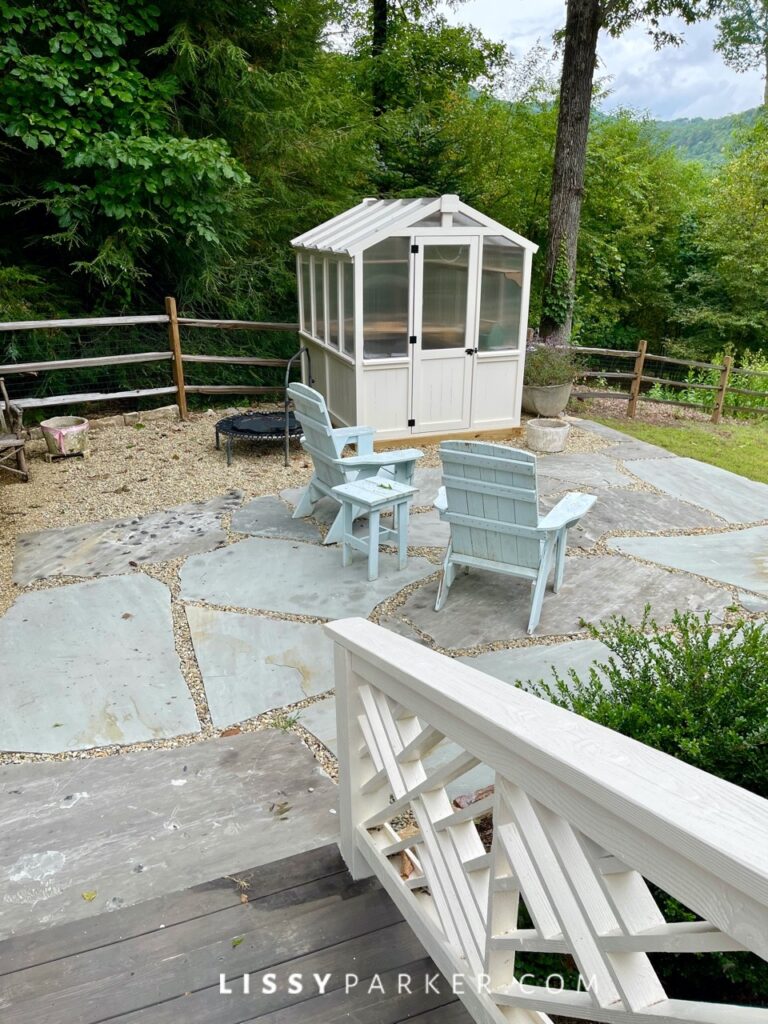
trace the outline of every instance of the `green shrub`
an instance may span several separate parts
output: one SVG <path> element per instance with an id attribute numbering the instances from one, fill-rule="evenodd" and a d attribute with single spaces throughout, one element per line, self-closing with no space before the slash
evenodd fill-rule
<path id="1" fill-rule="evenodd" d="M 572 669 L 566 681 L 556 673 L 553 682 L 540 681 L 532 686 L 533 692 L 579 714 L 768 798 L 768 624 L 744 621 L 715 630 L 708 615 L 702 620 L 692 613 L 675 613 L 671 630 L 661 630 L 647 609 L 639 627 L 618 616 L 588 629 L 592 637 L 603 642 L 612 654 L 607 662 L 593 666 L 584 680 Z M 768 1005 L 768 963 L 746 952 L 702 955 L 657 955 L 652 958 L 671 996 Z M 654 892 L 667 919 L 692 919 L 690 912 L 664 893 Z"/>
<path id="2" fill-rule="evenodd" d="M 546 386 L 559 385 L 573 382 L 579 371 L 578 362 L 570 350 L 541 343 L 529 348 L 526 357 L 524 373 L 524 384 L 535 386 Z"/>

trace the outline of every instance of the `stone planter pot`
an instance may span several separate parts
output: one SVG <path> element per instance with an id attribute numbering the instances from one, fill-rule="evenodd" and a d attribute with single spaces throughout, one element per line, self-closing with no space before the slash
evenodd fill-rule
<path id="1" fill-rule="evenodd" d="M 526 425 L 526 442 L 529 448 L 536 452 L 549 453 L 561 452 L 565 449 L 571 425 L 562 419 L 546 418 L 537 418 L 529 421 Z"/>
<path id="2" fill-rule="evenodd" d="M 88 451 L 88 438 L 89 424 L 88 420 L 80 417 L 65 416 L 61 417 L 54 417 L 43 421 L 39 424 L 50 455 L 66 455 Z"/>
<path id="3" fill-rule="evenodd" d="M 523 411 L 542 417 L 558 417 L 566 408 L 573 386 L 571 381 L 564 384 L 544 386 L 523 385 L 522 393 L 522 407 Z"/>

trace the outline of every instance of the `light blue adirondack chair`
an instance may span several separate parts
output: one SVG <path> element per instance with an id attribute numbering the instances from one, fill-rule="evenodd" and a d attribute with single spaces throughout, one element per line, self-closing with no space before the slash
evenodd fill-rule
<path id="1" fill-rule="evenodd" d="M 374 476 L 390 476 L 399 482 L 411 484 L 417 460 L 424 455 L 419 449 L 407 449 L 378 453 L 373 451 L 374 429 L 366 426 L 336 428 L 332 426 L 323 395 L 306 385 L 294 382 L 287 390 L 303 432 L 301 443 L 313 460 L 314 473 L 293 514 L 293 518 L 304 518 L 311 515 L 315 504 L 321 497 L 329 497 L 336 501 L 332 491 L 335 486 Z M 343 536 L 343 511 L 339 505 L 339 511 L 324 540 L 328 544 L 340 541 Z M 342 458 L 342 451 L 346 445 L 354 445 L 358 454 Z"/>
<path id="2" fill-rule="evenodd" d="M 435 605 L 436 612 L 442 608 L 455 575 L 455 565 L 480 568 L 532 580 L 532 596 L 528 632 L 532 633 L 538 624 L 548 578 L 554 566 L 553 592 L 559 591 L 564 575 L 567 530 L 589 510 L 596 500 L 596 496 L 575 492 L 569 493 L 545 517 L 539 518 L 536 467 L 536 457 L 528 452 L 497 444 L 478 442 L 449 441 L 441 444 L 439 450 L 443 466 L 443 485 L 435 502 L 442 518 L 450 523 L 451 534 L 443 564 L 443 570 Z"/>

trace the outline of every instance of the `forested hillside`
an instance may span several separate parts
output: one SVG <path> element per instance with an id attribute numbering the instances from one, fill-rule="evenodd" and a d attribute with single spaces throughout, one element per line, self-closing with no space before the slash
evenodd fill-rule
<path id="1" fill-rule="evenodd" d="M 296 318 L 291 237 L 369 195 L 398 196 L 452 192 L 528 237 L 544 245 L 556 117 L 551 75 L 534 56 L 513 62 L 502 44 L 446 22 L 432 1 L 391 5 L 387 40 L 376 39 L 369 3 L 309 0 L 188 0 L 121 0 L 0 4 L 7 27 L 0 44 L 0 318 L 5 320 L 117 311 L 158 311 L 164 294 L 176 294 L 184 311 L 252 319 Z M 758 118 L 714 178 L 661 141 L 654 123 L 624 111 L 592 120 L 581 232 L 575 336 L 584 342 L 624 346 L 644 335 L 653 345 L 707 356 L 727 345 L 759 347 L 768 334 L 768 121 Z M 540 283 L 534 282 L 532 322 L 539 316 Z"/>
<path id="2" fill-rule="evenodd" d="M 719 166 L 726 161 L 729 150 L 738 139 L 740 134 L 754 127 L 760 115 L 760 108 L 755 108 L 741 113 L 731 114 L 718 118 L 685 118 L 655 122 L 661 140 L 677 152 L 682 158 L 700 162 L 709 167 Z"/>

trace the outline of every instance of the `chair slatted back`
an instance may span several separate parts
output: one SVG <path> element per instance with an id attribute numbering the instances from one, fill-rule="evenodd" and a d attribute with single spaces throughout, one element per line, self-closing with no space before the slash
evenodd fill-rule
<path id="1" fill-rule="evenodd" d="M 443 467 L 443 484 L 446 488 L 447 508 L 444 517 L 451 525 L 451 540 L 453 552 L 512 566 L 537 570 L 540 560 L 540 540 L 534 529 L 538 523 L 538 500 L 535 456 L 528 452 L 496 444 L 480 442 L 447 441 L 442 443 L 439 450 Z"/>
<path id="2" fill-rule="evenodd" d="M 347 482 L 347 475 L 334 461 L 340 457 L 333 434 L 333 429 L 323 396 L 311 387 L 300 383 L 293 383 L 287 388 L 287 393 L 293 403 L 296 416 L 300 423 L 303 433 L 302 446 L 312 456 L 316 478 L 329 488 Z"/>

